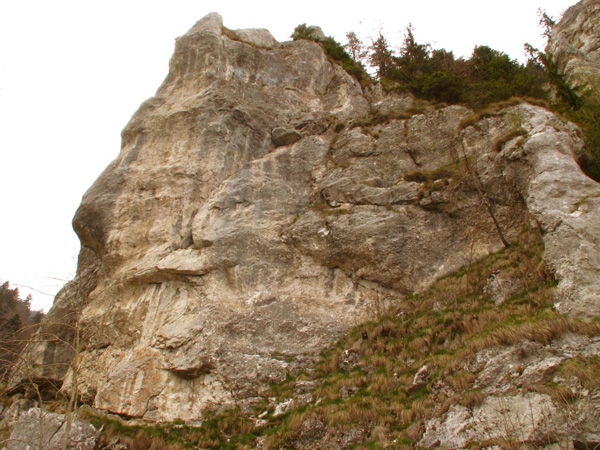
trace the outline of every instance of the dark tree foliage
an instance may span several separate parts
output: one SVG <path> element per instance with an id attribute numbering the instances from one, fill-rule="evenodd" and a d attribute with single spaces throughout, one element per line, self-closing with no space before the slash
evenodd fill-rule
<path id="1" fill-rule="evenodd" d="M 545 72 L 541 64 L 523 65 L 503 54 L 486 46 L 476 47 L 470 59 L 455 58 L 452 52 L 441 49 L 434 49 L 428 44 L 417 43 L 411 24 L 407 27 L 402 46 L 396 55 L 391 49 L 385 36 L 381 31 L 365 51 L 355 33 L 347 33 L 348 43 L 344 47 L 331 37 L 316 37 L 313 28 L 302 24 L 296 27 L 291 37 L 295 40 L 303 39 L 317 42 L 331 59 L 338 62 L 349 73 L 363 84 L 370 79 L 364 68 L 357 58 L 364 59 L 375 71 L 376 77 L 394 85 L 396 89 L 402 89 L 412 92 L 417 96 L 431 101 L 452 104 L 464 104 L 474 108 L 481 108 L 491 103 L 509 99 L 514 96 L 525 97 L 545 98 L 543 87 L 545 81 Z"/>
<path id="2" fill-rule="evenodd" d="M 294 41 L 302 39 L 308 40 L 312 40 L 313 33 L 312 32 L 311 28 L 306 25 L 306 23 L 297 26 L 291 36 Z"/>
<path id="3" fill-rule="evenodd" d="M 387 41 L 383 34 L 380 32 L 376 40 L 373 41 L 371 47 L 369 48 L 368 61 L 371 66 L 376 69 L 378 78 L 384 78 L 390 74 L 394 67 L 393 58 L 391 50 L 389 49 Z"/>
<path id="4" fill-rule="evenodd" d="M 507 55 L 485 46 L 475 47 L 472 57 L 467 61 L 467 73 L 470 89 L 463 94 L 462 100 L 467 104 L 477 107 L 481 107 L 491 103 L 509 99 L 511 97 L 526 97 L 545 98 L 545 93 L 543 89 L 544 74 L 532 66 L 525 66 L 511 59 Z"/>
<path id="5" fill-rule="evenodd" d="M 31 311 L 31 295 L 24 300 L 20 299 L 18 288 L 11 289 L 9 282 L 4 282 L 0 287 L 0 380 L 5 379 L 13 364 L 17 361 L 19 354 L 26 342 L 34 331 L 34 325 L 40 322 L 43 317 L 43 313 L 39 311 Z"/>
<path id="6" fill-rule="evenodd" d="M 466 78 L 451 72 L 441 71 L 436 71 L 429 74 L 425 74 L 417 81 L 410 84 L 410 89 L 421 97 L 445 103 L 454 104 L 462 102 L 467 83 Z"/>
<path id="7" fill-rule="evenodd" d="M 395 65 L 398 70 L 401 79 L 407 81 L 411 81 L 431 72 L 434 67 L 432 63 L 430 45 L 426 44 L 418 44 L 415 40 L 412 27 L 410 24 L 407 28 L 402 48 L 398 57 L 394 58 Z"/>
<path id="8" fill-rule="evenodd" d="M 323 48 L 326 54 L 334 60 L 340 63 L 346 72 L 354 76 L 357 80 L 361 82 L 368 78 L 368 76 L 363 66 L 349 55 L 341 44 L 336 41 L 331 37 L 326 37 L 324 40 L 318 41 Z"/>
<path id="9" fill-rule="evenodd" d="M 485 46 L 477 46 L 469 59 L 456 59 L 452 53 L 442 49 L 433 49 L 427 44 L 421 44 L 416 41 L 412 27 L 408 25 L 402 47 L 396 55 L 388 48 L 386 39 L 381 33 L 370 48 L 369 61 L 376 70 L 378 78 L 394 83 L 396 88 L 407 90 L 422 98 L 433 101 L 453 104 L 460 103 L 475 108 L 481 108 L 491 103 L 509 99 L 514 96 L 525 97 L 546 98 L 543 85 L 546 80 L 543 68 L 535 64 L 522 65 L 505 54 Z"/>
<path id="10" fill-rule="evenodd" d="M 0 315 L 3 315 L 7 312 L 13 309 L 19 300 L 19 295 L 18 288 L 14 289 L 10 289 L 9 282 L 4 282 L 0 287 Z"/>
<path id="11" fill-rule="evenodd" d="M 468 59 L 455 58 L 452 52 L 441 49 L 434 49 L 428 44 L 421 44 L 416 41 L 413 28 L 410 24 L 406 30 L 402 46 L 396 53 L 391 49 L 381 30 L 368 48 L 366 59 L 378 78 L 389 88 L 408 91 L 419 97 L 433 102 L 449 104 L 461 104 L 477 109 L 483 109 L 488 105 L 515 97 L 541 99 L 550 102 L 551 107 L 573 121 L 583 130 L 587 151 L 580 159 L 581 168 L 591 177 L 600 182 L 600 103 L 591 96 L 572 88 L 549 52 L 543 52 L 527 44 L 525 48 L 530 55 L 527 64 L 522 64 L 503 53 L 486 46 L 476 46 Z M 551 36 L 556 21 L 540 9 L 540 24 L 543 28 L 543 36 L 548 40 Z M 352 55 L 357 55 L 362 45 L 354 33 L 347 33 L 348 43 L 346 47 L 351 50 Z"/>
<path id="12" fill-rule="evenodd" d="M 589 97 L 583 96 L 580 108 L 576 110 L 572 109 L 566 110 L 564 114 L 570 120 L 576 123 L 583 130 L 586 146 L 586 152 L 579 160 L 582 169 L 585 173 L 596 181 L 600 182 L 600 102 Z"/>
<path id="13" fill-rule="evenodd" d="M 553 109 L 561 113 L 581 127 L 584 133 L 588 151 L 580 160 L 581 168 L 590 176 L 600 182 L 600 103 L 572 88 L 558 68 L 551 55 L 526 44 L 525 47 L 530 56 L 527 64 L 522 64 L 503 53 L 486 46 L 476 46 L 469 59 L 455 58 L 454 54 L 444 49 L 434 49 L 428 44 L 417 43 L 411 24 L 407 27 L 402 46 L 397 53 L 392 50 L 382 32 L 365 48 L 354 32 L 347 33 L 348 44 L 343 46 L 330 37 L 316 39 L 313 28 L 303 24 L 296 27 L 292 36 L 294 40 L 303 39 L 318 42 L 330 58 L 338 63 L 364 85 L 370 83 L 370 78 L 360 61 L 365 61 L 375 71 L 375 75 L 387 88 L 408 91 L 419 97 L 433 102 L 449 104 L 462 104 L 475 109 L 484 109 L 487 105 L 516 97 L 549 100 Z M 555 21 L 540 9 L 540 24 L 544 27 L 543 36 L 550 38 Z M 553 97 L 549 98 L 548 84 L 552 86 Z"/>

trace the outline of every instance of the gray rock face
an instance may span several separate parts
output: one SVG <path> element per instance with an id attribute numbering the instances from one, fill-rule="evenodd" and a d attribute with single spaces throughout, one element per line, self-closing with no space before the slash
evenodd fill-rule
<path id="1" fill-rule="evenodd" d="M 582 0 L 567 10 L 560 21 L 552 30 L 552 37 L 548 49 L 558 64 L 559 71 L 565 74 L 570 85 L 589 92 L 600 100 L 600 93 L 598 89 L 600 85 L 600 2 L 596 0 Z"/>
<path id="2" fill-rule="evenodd" d="M 473 387 L 487 395 L 482 403 L 472 407 L 453 405 L 444 416 L 428 420 L 425 425 L 425 432 L 418 445 L 427 448 L 467 448 L 469 442 L 479 442 L 487 440 L 504 439 L 525 443 L 537 443 L 536 448 L 552 449 L 557 448 L 573 448 L 573 442 L 594 442 L 600 435 L 600 424 L 598 417 L 600 398 L 597 393 L 584 388 L 572 379 L 566 382 L 577 401 L 558 401 L 546 393 L 517 389 L 521 386 L 531 386 L 550 376 L 556 381 L 565 382 L 555 370 L 565 360 L 577 357 L 592 357 L 600 353 L 600 339 L 574 335 L 567 335 L 547 346 L 528 341 L 513 346 L 489 348 L 478 353 L 469 370 L 478 375 Z M 451 386 L 436 386 L 440 391 L 451 392 Z"/>
<path id="3" fill-rule="evenodd" d="M 578 152 L 579 143 L 574 140 L 575 127 L 571 127 L 571 136 L 557 132 L 553 125 L 557 118 L 548 112 L 534 111 L 530 108 L 521 108 L 528 123 L 528 132 L 530 136 L 517 151 L 528 154 L 532 169 L 526 198 L 529 211 L 538 222 L 544 235 L 546 263 L 559 281 L 556 303 L 557 309 L 564 313 L 591 318 L 600 314 L 600 280 L 598 276 L 600 265 L 600 185 L 583 175 L 573 156 Z M 509 159 L 515 155 L 509 146 L 504 152 Z"/>
<path id="4" fill-rule="evenodd" d="M 43 450 L 62 450 L 66 436 L 67 420 L 65 415 L 41 411 L 39 408 L 32 408 L 21 415 L 6 445 L 5 450 L 28 450 L 33 448 Z M 99 438 L 100 432 L 90 424 L 76 419 L 71 424 L 68 443 L 66 448 L 70 450 L 93 450 Z"/>
<path id="5" fill-rule="evenodd" d="M 600 302 L 597 272 L 600 268 L 598 217 L 600 187 L 582 174 L 572 156 L 582 145 L 575 128 L 541 108 L 525 104 L 503 110 L 493 117 L 467 122 L 473 111 L 455 105 L 410 116 L 413 100 L 409 95 L 387 94 L 376 88 L 366 90 L 324 54 L 317 42 L 302 41 L 276 43 L 264 32 L 224 30 L 220 16 L 211 13 L 177 41 L 168 76 L 154 97 L 143 104 L 123 131 L 121 152 L 85 195 L 72 223 L 82 243 L 77 279 L 67 287 L 48 316 L 50 323 L 63 311 L 76 311 L 69 320 L 84 342 L 75 367 L 80 396 L 94 407 L 127 416 L 159 421 L 201 419 L 203 410 L 250 403 L 267 393 L 268 384 L 310 366 L 321 351 L 359 322 L 381 315 L 396 299 L 429 286 L 435 279 L 503 247 L 526 227 L 535 226 L 546 239 L 547 263 L 560 281 L 556 301 L 561 311 L 586 316 L 597 315 Z M 70 379 L 69 356 L 55 341 L 29 349 L 36 378 Z M 521 126 L 526 135 L 505 138 Z"/>

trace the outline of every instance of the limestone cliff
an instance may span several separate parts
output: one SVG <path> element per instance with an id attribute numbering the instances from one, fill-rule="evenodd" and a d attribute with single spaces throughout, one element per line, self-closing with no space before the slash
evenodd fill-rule
<path id="1" fill-rule="evenodd" d="M 268 384 L 310 367 L 320 352 L 359 322 L 376 317 L 400 298 L 428 287 L 433 281 L 514 241 L 523 228 L 534 228 L 546 244 L 545 266 L 559 281 L 555 302 L 559 311 L 583 317 L 596 317 L 600 310 L 600 186 L 582 173 L 573 157 L 583 145 L 576 128 L 542 108 L 528 104 L 510 105 L 485 118 L 461 106 L 422 107 L 410 95 L 384 93 L 379 86 L 364 88 L 326 55 L 317 43 L 303 40 L 279 43 L 265 30 L 227 30 L 218 14 L 210 14 L 177 41 L 168 76 L 154 97 L 143 104 L 123 131 L 121 152 L 85 195 L 72 223 L 82 243 L 77 277 L 58 295 L 47 322 L 58 328 L 66 316 L 72 325 L 62 328 L 65 339 L 80 336 L 75 366 L 70 366 L 72 351 L 54 340 L 30 347 L 28 378 L 64 383 L 64 389 L 77 389 L 84 401 L 109 412 L 156 421 L 201 419 L 204 409 L 250 404 L 267 393 Z"/>

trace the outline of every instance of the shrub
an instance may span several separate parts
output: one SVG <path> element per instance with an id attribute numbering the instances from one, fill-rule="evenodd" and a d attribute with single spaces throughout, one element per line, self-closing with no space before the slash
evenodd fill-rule
<path id="1" fill-rule="evenodd" d="M 589 176 L 595 180 L 600 182 L 600 103 L 588 96 L 581 97 L 580 107 L 578 109 L 561 107 L 560 109 L 565 117 L 578 125 L 583 132 L 586 146 L 586 151 L 579 161 L 582 170 Z"/>
<path id="2" fill-rule="evenodd" d="M 361 83 L 368 81 L 369 77 L 364 68 L 359 62 L 354 60 L 347 52 L 343 46 L 331 37 L 323 37 L 317 32 L 315 27 L 310 27 L 305 24 L 301 24 L 296 27 L 291 37 L 295 40 L 308 40 L 316 42 L 321 46 L 328 57 L 340 64 L 345 71 L 356 78 Z"/>
<path id="3" fill-rule="evenodd" d="M 299 40 L 317 40 L 315 34 L 315 30 L 316 31 L 314 27 L 308 27 L 305 23 L 297 26 L 291 36 L 294 41 Z"/>

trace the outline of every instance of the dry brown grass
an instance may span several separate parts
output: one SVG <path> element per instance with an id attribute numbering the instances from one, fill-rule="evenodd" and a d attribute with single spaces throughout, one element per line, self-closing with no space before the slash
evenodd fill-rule
<path id="1" fill-rule="evenodd" d="M 400 413 L 398 416 L 399 423 L 403 426 L 408 426 L 414 423 L 418 418 L 418 416 L 416 412 L 411 409 L 402 409 L 401 411 L 400 409 Z"/>
<path id="2" fill-rule="evenodd" d="M 381 413 L 386 407 L 374 397 L 363 396 L 359 398 L 353 398 L 342 404 L 330 404 L 320 409 L 320 414 L 326 421 L 330 427 L 348 426 L 353 424 L 364 425 L 371 425 L 378 424 L 385 421 Z"/>
<path id="3" fill-rule="evenodd" d="M 403 110 L 391 111 L 384 113 L 376 112 L 364 119 L 352 122 L 351 128 L 355 128 L 359 127 L 368 133 L 371 133 L 370 129 L 379 125 L 383 125 L 395 120 L 406 120 L 417 114 L 420 114 L 426 111 L 425 109 L 415 108 L 408 110 Z"/>
<path id="4" fill-rule="evenodd" d="M 473 349 L 480 350 L 491 347 L 501 345 L 513 345 L 525 341 L 533 341 L 546 345 L 558 337 L 568 333 L 573 333 L 588 336 L 596 336 L 600 334 L 600 323 L 596 322 L 590 323 L 571 318 L 560 316 L 556 313 L 554 317 L 542 318 L 541 319 L 518 323 L 501 323 L 497 325 L 495 329 L 488 334 L 481 335 L 472 341 Z"/>
<path id="5" fill-rule="evenodd" d="M 571 404 L 571 403 L 578 398 L 576 394 L 570 387 L 554 383 L 550 383 L 543 385 L 530 387 L 530 390 L 544 394 L 546 394 L 550 396 L 556 404 L 564 406 Z"/>
<path id="6" fill-rule="evenodd" d="M 423 435 L 424 431 L 424 426 L 421 420 L 412 422 L 410 426 L 406 429 L 405 433 L 406 437 L 412 440 L 416 441 L 420 439 Z"/>
<path id="7" fill-rule="evenodd" d="M 475 377 L 472 373 L 462 370 L 449 377 L 447 381 L 456 392 L 462 392 L 470 389 L 475 379 Z"/>
<path id="8" fill-rule="evenodd" d="M 513 97 L 507 100 L 491 104 L 484 108 L 462 119 L 459 125 L 459 131 L 474 125 L 482 119 L 502 115 L 504 109 L 524 103 L 530 103 L 538 106 L 547 105 L 543 102 L 541 103 L 536 99 Z"/>
<path id="9" fill-rule="evenodd" d="M 398 382 L 394 376 L 387 373 L 379 373 L 374 376 L 372 380 L 371 380 L 367 389 L 368 392 L 379 394 L 387 394 L 394 390 L 398 386 Z"/>
<path id="10" fill-rule="evenodd" d="M 596 390 L 600 388 L 600 357 L 596 357 L 582 358 L 584 357 L 575 358 L 562 365 L 559 372 L 562 376 L 568 379 L 575 378 L 582 387 L 592 390 Z M 586 331 L 590 331 L 595 328 L 589 325 L 593 325 L 600 326 L 600 324 L 597 323 L 593 324 L 586 324 L 590 327 Z"/>
<path id="11" fill-rule="evenodd" d="M 498 115 L 498 111 L 497 111 L 492 108 L 486 108 L 486 109 L 476 112 L 466 117 L 461 120 L 458 127 L 458 131 L 463 130 L 471 126 L 475 126 L 479 121 L 485 118 L 494 116 Z"/>
<path id="12" fill-rule="evenodd" d="M 433 411 L 435 407 L 435 403 L 432 397 L 427 396 L 427 397 L 420 398 L 416 400 L 411 403 L 411 409 L 415 416 L 419 419 L 426 419 L 430 418 Z"/>
<path id="13" fill-rule="evenodd" d="M 278 433 L 267 435 L 262 448 L 266 450 L 278 449 L 297 438 L 299 436 L 301 427 L 306 420 L 317 417 L 316 415 L 303 411 L 287 417 L 283 422 Z"/>
<path id="14" fill-rule="evenodd" d="M 337 371 L 339 367 L 340 357 L 339 353 L 333 353 L 330 357 L 326 359 L 320 364 L 319 369 L 322 376 L 327 375 Z"/>
<path id="15" fill-rule="evenodd" d="M 492 152 L 500 152 L 505 144 L 518 137 L 523 137 L 527 135 L 527 133 L 524 129 L 520 128 L 516 128 L 506 133 L 494 141 L 492 148 Z"/>
<path id="16" fill-rule="evenodd" d="M 458 400 L 458 403 L 468 408 L 473 408 L 482 404 L 486 397 L 486 395 L 480 391 L 474 390 L 465 393 L 460 396 Z"/>
<path id="17" fill-rule="evenodd" d="M 176 444 L 171 444 L 165 443 L 162 438 L 154 437 L 149 436 L 141 431 L 136 434 L 135 439 L 127 439 L 131 441 L 127 443 L 128 449 L 133 450 L 180 450 L 182 447 L 182 445 Z"/>

